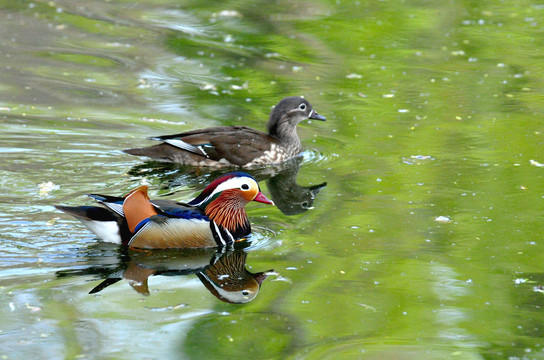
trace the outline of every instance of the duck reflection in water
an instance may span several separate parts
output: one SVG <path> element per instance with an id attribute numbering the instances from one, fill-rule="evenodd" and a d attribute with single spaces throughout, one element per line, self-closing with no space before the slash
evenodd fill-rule
<path id="1" fill-rule="evenodd" d="M 285 215 L 290 216 L 300 214 L 313 208 L 313 204 L 319 192 L 327 186 L 327 182 L 309 186 L 301 186 L 296 182 L 303 158 L 299 156 L 282 164 L 252 169 L 244 169 L 259 182 L 266 180 L 267 187 L 272 199 L 279 210 Z M 211 179 L 221 176 L 225 172 L 220 170 L 206 169 L 152 161 L 134 167 L 129 171 L 129 175 L 138 176 L 157 177 L 163 190 L 191 186 L 201 186 Z"/>
<path id="2" fill-rule="evenodd" d="M 293 159 L 286 168 L 285 167 L 275 175 L 267 179 L 266 183 L 269 193 L 278 209 L 285 215 L 296 215 L 313 208 L 313 204 L 319 192 L 327 186 L 327 182 L 310 186 L 301 186 L 297 184 L 297 178 L 302 158 Z"/>
<path id="3" fill-rule="evenodd" d="M 105 267 L 103 255 L 100 260 L 101 264 L 81 270 L 74 270 L 61 271 L 56 274 L 60 277 L 95 274 L 105 279 L 91 290 L 90 294 L 98 293 L 121 280 L 127 281 L 134 290 L 143 295 L 149 295 L 148 279 L 152 276 L 181 276 L 195 274 L 209 291 L 220 300 L 229 303 L 238 304 L 250 302 L 258 295 L 261 285 L 269 275 L 276 275 L 272 270 L 255 273 L 248 271 L 245 266 L 247 254 L 243 249 L 230 247 L 229 249 L 176 249 L 138 250 L 126 248 L 120 248 L 114 252 L 117 259 L 116 263 L 110 262 L 110 266 Z M 95 245 L 95 251 L 97 246 L 104 245 L 100 243 Z"/>

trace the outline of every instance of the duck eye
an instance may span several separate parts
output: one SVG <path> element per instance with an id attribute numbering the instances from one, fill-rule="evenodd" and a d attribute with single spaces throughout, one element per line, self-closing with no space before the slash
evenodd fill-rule
<path id="1" fill-rule="evenodd" d="M 302 110 L 306 110 L 306 105 L 307 104 L 303 103 L 299 105 L 299 109 Z"/>
<path id="2" fill-rule="evenodd" d="M 250 291 L 248 290 L 243 290 L 242 293 L 243 296 L 248 296 L 250 293 Z"/>
<path id="3" fill-rule="evenodd" d="M 242 190 L 249 190 L 250 188 L 248 184 L 242 184 L 241 187 Z"/>

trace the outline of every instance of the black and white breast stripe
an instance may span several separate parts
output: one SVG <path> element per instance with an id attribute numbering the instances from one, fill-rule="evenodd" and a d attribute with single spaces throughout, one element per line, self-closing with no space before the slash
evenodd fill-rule
<path id="1" fill-rule="evenodd" d="M 234 243 L 235 239 L 231 233 L 226 229 L 217 225 L 214 221 L 210 221 L 210 226 L 213 237 L 215 241 L 218 246 L 223 246 Z"/>

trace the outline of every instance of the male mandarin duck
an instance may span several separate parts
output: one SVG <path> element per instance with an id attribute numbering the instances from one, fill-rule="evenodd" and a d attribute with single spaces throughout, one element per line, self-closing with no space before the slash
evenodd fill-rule
<path id="1" fill-rule="evenodd" d="M 234 172 L 219 177 L 207 186 L 198 197 L 188 203 L 183 203 L 170 200 L 150 200 L 147 193 L 147 186 L 141 186 L 122 197 L 117 197 L 91 194 L 90 196 L 106 207 L 90 206 L 71 207 L 63 206 L 54 206 L 59 210 L 76 217 L 94 233 L 103 240 L 122 244 L 137 248 L 197 248 L 223 246 L 245 238 L 250 234 L 251 228 L 244 206 L 251 201 L 274 205 L 273 202 L 263 195 L 256 180 L 245 172 Z"/>
<path id="2" fill-rule="evenodd" d="M 319 115 L 308 101 L 301 97 L 293 96 L 282 99 L 271 111 L 267 127 L 268 134 L 243 126 L 214 127 L 186 132 L 179 134 L 153 137 L 149 139 L 162 141 L 162 144 L 141 148 L 136 148 L 123 150 L 128 154 L 142 156 L 194 166 L 227 167 L 231 166 L 248 167 L 271 164 L 278 164 L 298 155 L 302 149 L 301 143 L 296 131 L 297 124 L 305 119 L 326 120 L 324 116 Z"/>

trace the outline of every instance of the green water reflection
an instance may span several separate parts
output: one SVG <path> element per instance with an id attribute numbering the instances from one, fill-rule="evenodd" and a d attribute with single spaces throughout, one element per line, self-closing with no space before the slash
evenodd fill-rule
<path id="1" fill-rule="evenodd" d="M 273 1 L 0 1 L 0 244 L 0 357 L 9 359 L 40 358 L 124 359 L 128 358 L 205 359 L 543 359 L 543 304 L 543 158 L 544 6 L 536 1 Z M 294 174 L 284 168 L 274 182 L 267 170 L 257 170 L 264 193 L 282 197 L 281 186 L 302 191 L 320 187 L 303 211 L 247 206 L 256 234 L 248 252 L 247 270 L 254 273 L 273 268 L 278 274 L 267 279 L 256 299 L 242 306 L 221 302 L 206 290 L 196 276 L 155 276 L 149 279 L 149 297 L 132 290 L 128 282 L 120 282 L 94 295 L 87 294 L 98 282 L 87 270 L 93 267 L 115 268 L 116 250 L 98 251 L 95 238 L 76 221 L 54 211 L 53 204 L 82 205 L 88 201 L 82 194 L 95 192 L 122 194 L 146 180 L 153 196 L 187 200 L 200 191 L 217 173 L 148 162 L 122 153 L 122 149 L 153 144 L 146 137 L 217 125 L 244 125 L 263 130 L 271 106 L 286 95 L 305 95 L 328 122 L 300 124 L 298 131 L 306 151 Z M 56 276 L 60 271 L 82 276 Z"/>

